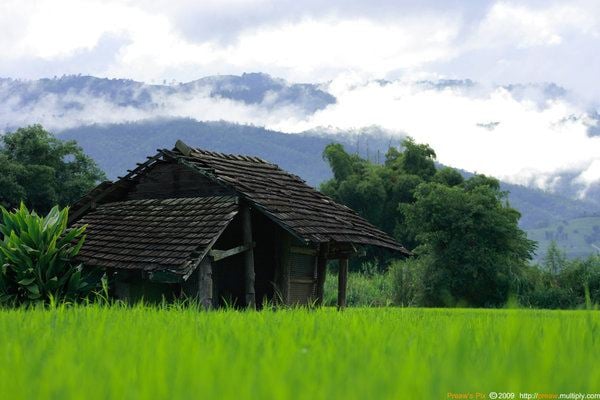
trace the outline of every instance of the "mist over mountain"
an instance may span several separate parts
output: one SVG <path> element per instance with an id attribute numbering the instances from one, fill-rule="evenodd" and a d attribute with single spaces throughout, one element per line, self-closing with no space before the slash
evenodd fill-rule
<path id="1" fill-rule="evenodd" d="M 166 118 L 191 118 L 198 121 L 221 121 L 258 126 L 284 133 L 321 132 L 340 134 L 359 131 L 366 132 L 370 126 L 397 138 L 408 135 L 435 148 L 440 162 L 466 170 L 496 176 L 505 181 L 555 192 L 571 198 L 599 202 L 600 184 L 600 118 L 597 110 L 582 103 L 569 91 L 554 83 L 519 83 L 493 86 L 468 79 L 362 79 L 348 75 L 325 83 L 293 83 L 261 73 L 246 73 L 239 76 L 227 75 L 211 76 L 185 83 L 170 82 L 146 83 L 125 79 L 109 79 L 76 75 L 28 81 L 0 78 L 0 132 L 38 122 L 49 129 L 57 131 L 95 124 L 116 124 Z"/>
<path id="2" fill-rule="evenodd" d="M 77 75 L 35 80 L 0 79 L 0 133 L 38 122 L 63 137 L 76 139 L 100 164 L 112 179 L 124 173 L 133 160 L 140 160 L 160 147 L 171 147 L 178 137 L 198 146 L 222 152 L 255 154 L 297 174 L 314 186 L 330 177 L 329 168 L 321 157 L 322 147 L 333 141 L 343 143 L 349 151 L 356 152 L 374 162 L 382 161 L 388 146 L 397 146 L 407 134 L 434 147 L 442 164 L 499 177 L 511 193 L 510 202 L 523 213 L 521 224 L 526 229 L 540 229 L 573 219 L 596 215 L 600 207 L 600 151 L 596 151 L 600 138 L 600 114 L 597 109 L 580 102 L 566 89 L 554 83 L 518 83 L 493 86 L 468 79 L 359 79 L 353 76 L 344 76 L 326 83 L 293 83 L 261 73 L 210 76 L 184 83 L 173 82 L 145 83 L 127 79 L 109 79 Z"/>
<path id="3" fill-rule="evenodd" d="M 336 102 L 335 97 L 313 84 L 294 84 L 260 73 L 245 73 L 240 76 L 226 75 L 208 77 L 185 83 L 148 84 L 127 79 L 112 79 L 73 75 L 50 79 L 28 80 L 0 79 L 0 130 L 7 131 L 20 126 L 37 122 L 52 129 L 61 129 L 98 122 L 126 122 L 158 117 L 189 116 L 212 119 L 216 116 L 211 112 L 217 104 L 223 105 L 222 117 L 227 115 L 226 108 L 235 109 L 237 103 L 250 109 L 259 108 L 264 111 L 282 109 L 301 114 L 311 114 Z"/>

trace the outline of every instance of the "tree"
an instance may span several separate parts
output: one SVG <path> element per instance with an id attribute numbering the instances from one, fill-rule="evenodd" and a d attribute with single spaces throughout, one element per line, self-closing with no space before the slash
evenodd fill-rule
<path id="1" fill-rule="evenodd" d="M 428 181 L 436 172 L 435 162 L 436 154 L 434 150 L 427 144 L 417 144 L 411 137 L 407 137 L 401 144 L 405 151 L 401 152 L 395 148 L 390 148 L 386 154 L 386 158 L 385 165 L 395 171 L 401 171 L 407 174 L 418 176 L 422 179 Z"/>
<path id="2" fill-rule="evenodd" d="M 543 266 L 546 270 L 552 274 L 556 275 L 564 269 L 566 265 L 566 257 L 564 253 L 558 246 L 555 240 L 552 240 L 548 248 L 543 260 Z"/>
<path id="3" fill-rule="evenodd" d="M 506 194 L 500 191 L 496 180 L 476 176 L 457 186 L 448 186 L 438 183 L 424 183 L 417 188 L 414 203 L 402 206 L 400 211 L 405 214 L 408 227 L 413 231 L 420 245 L 415 251 L 428 260 L 425 276 L 428 281 L 425 296 L 425 304 L 435 306 L 457 304 L 476 306 L 498 306 L 506 302 L 511 291 L 516 293 L 518 276 L 522 269 L 533 256 L 535 245 L 517 225 L 521 214 L 509 207 L 505 200 Z"/>
<path id="4" fill-rule="evenodd" d="M 65 206 L 77 200 L 100 181 L 106 179 L 105 175 L 91 158 L 85 155 L 75 141 L 61 141 L 45 130 L 39 125 L 33 125 L 5 135 L 0 139 L 0 204 L 6 207 L 13 208 L 17 207 L 21 201 L 25 202 L 29 207 L 41 213 L 46 213 L 56 204 Z"/>
<path id="5" fill-rule="evenodd" d="M 394 148 L 390 148 L 387 153 L 384 165 L 373 164 L 361 158 L 357 155 L 347 153 L 341 144 L 330 144 L 324 149 L 323 158 L 329 162 L 334 175 L 333 179 L 322 184 L 320 188 L 322 192 L 357 211 L 363 217 L 386 232 L 396 237 L 400 242 L 409 247 L 416 245 L 414 235 L 407 231 L 403 220 L 404 216 L 398 212 L 398 204 L 414 202 L 413 194 L 418 185 L 425 181 L 429 181 L 436 173 L 435 164 L 435 152 L 427 145 L 415 143 L 413 139 L 407 137 L 402 144 L 404 151 L 400 151 Z M 385 261 L 389 259 L 390 254 L 374 249 L 367 249 L 367 255 Z"/>
<path id="6" fill-rule="evenodd" d="M 373 224 L 392 235 L 405 246 L 418 252 L 423 273 L 418 275 L 425 281 L 419 286 L 424 291 L 420 298 L 428 305 L 466 304 L 475 306 L 498 305 L 505 303 L 511 291 L 517 291 L 521 270 L 532 256 L 534 244 L 518 226 L 520 214 L 509 206 L 506 193 L 501 191 L 499 180 L 482 175 L 475 175 L 466 181 L 458 170 L 450 168 L 435 169 L 435 150 L 425 144 L 418 144 L 409 137 L 402 142 L 403 150 L 389 148 L 384 165 L 376 165 L 347 153 L 340 144 L 332 144 L 326 147 L 324 155 L 332 167 L 335 177 L 321 186 L 321 191 L 354 209 Z M 388 261 L 392 258 L 382 251 L 367 248 L 367 257 Z"/>

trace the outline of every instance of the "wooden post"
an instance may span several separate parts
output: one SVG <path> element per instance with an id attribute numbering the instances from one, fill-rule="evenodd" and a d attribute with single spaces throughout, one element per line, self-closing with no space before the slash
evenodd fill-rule
<path id="1" fill-rule="evenodd" d="M 319 247 L 319 251 L 317 261 L 317 266 L 316 297 L 317 305 L 319 306 L 323 304 L 324 292 L 324 286 L 326 278 L 327 268 L 327 261 L 328 243 L 322 243 Z"/>
<path id="2" fill-rule="evenodd" d="M 206 309 L 212 308 L 213 300 L 212 262 L 209 256 L 206 256 L 201 262 L 198 268 L 198 300 L 201 305 Z"/>
<path id="3" fill-rule="evenodd" d="M 346 306 L 346 290 L 347 286 L 348 266 L 348 258 L 340 258 L 339 261 L 338 284 L 338 310 L 344 309 Z"/>
<path id="4" fill-rule="evenodd" d="M 283 304 L 288 305 L 290 304 L 290 256 L 291 240 L 289 235 L 286 231 L 283 235 L 281 242 L 281 278 L 280 287 L 282 299 L 281 300 Z"/>
<path id="5" fill-rule="evenodd" d="M 254 258 L 252 243 L 253 241 L 252 234 L 251 215 L 249 206 L 243 202 L 240 206 L 241 217 L 242 221 L 242 227 L 243 243 L 251 246 L 250 249 L 244 252 L 245 289 L 245 294 L 246 306 L 249 308 L 256 309 L 255 290 L 255 281 Z"/>

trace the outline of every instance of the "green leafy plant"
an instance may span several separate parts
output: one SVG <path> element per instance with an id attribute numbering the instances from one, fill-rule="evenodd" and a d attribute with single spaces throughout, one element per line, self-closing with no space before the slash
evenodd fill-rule
<path id="1" fill-rule="evenodd" d="M 10 212 L 1 206 L 2 219 L 0 223 L 0 266 L 0 301 L 4 303 L 25 304 L 54 301 L 73 301 L 85 297 L 99 285 L 100 272 L 96 271 L 84 273 L 83 266 L 74 264 L 73 260 L 80 250 L 85 240 L 85 226 L 71 229 L 67 229 L 68 207 L 61 210 L 56 206 L 44 217 L 28 210 L 22 202 L 19 209 Z"/>

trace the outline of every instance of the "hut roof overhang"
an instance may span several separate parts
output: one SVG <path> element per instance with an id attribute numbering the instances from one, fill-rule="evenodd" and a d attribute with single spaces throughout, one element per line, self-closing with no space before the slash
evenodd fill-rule
<path id="1" fill-rule="evenodd" d="M 137 270 L 143 270 L 151 274 L 157 271 L 164 271 L 179 275 L 189 275 L 196 266 L 197 261 L 203 258 L 238 212 L 238 198 L 230 196 L 165 199 L 132 200 L 102 204 L 79 220 L 76 225 L 88 225 L 85 244 L 78 255 L 78 260 L 90 266 Z"/>

